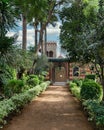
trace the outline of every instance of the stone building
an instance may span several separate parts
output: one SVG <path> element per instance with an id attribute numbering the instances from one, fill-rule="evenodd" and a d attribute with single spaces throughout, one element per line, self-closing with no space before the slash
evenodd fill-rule
<path id="1" fill-rule="evenodd" d="M 46 48 L 47 48 L 46 51 L 47 56 L 50 57 L 56 58 L 57 56 L 57 43 L 53 42 L 48 42 Z"/>
<path id="2" fill-rule="evenodd" d="M 47 42 L 45 46 L 45 42 L 43 45 L 43 54 L 46 54 L 49 59 L 49 57 L 53 58 L 51 57 L 56 58 L 57 56 L 57 43 L 55 42 Z M 39 48 L 39 52 L 41 52 L 41 48 Z"/>
<path id="3" fill-rule="evenodd" d="M 53 82 L 66 82 L 68 80 L 73 80 L 75 78 L 83 79 L 84 78 L 86 74 L 91 74 L 91 72 L 90 68 L 88 64 L 87 65 L 83 65 L 79 63 L 71 63 L 70 60 L 71 59 L 65 58 L 62 56 L 61 55 L 57 57 L 57 43 L 53 42 L 48 42 L 46 48 L 46 52 L 49 62 L 50 64 L 51 62 L 51 65 L 49 69 L 49 73 L 48 78 Z"/>

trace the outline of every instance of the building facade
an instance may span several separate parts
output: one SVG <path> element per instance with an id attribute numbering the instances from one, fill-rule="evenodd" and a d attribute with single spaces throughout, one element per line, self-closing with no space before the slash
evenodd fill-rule
<path id="1" fill-rule="evenodd" d="M 82 79 L 85 78 L 86 73 L 87 74 L 91 74 L 91 72 L 89 64 L 83 65 L 79 63 L 71 63 L 69 59 L 68 58 L 64 58 L 60 55 L 61 56 L 57 57 L 57 44 L 54 42 L 51 42 L 47 43 L 47 50 L 46 52 L 48 53 L 46 53 L 50 64 L 49 68 L 49 72 L 48 76 L 49 80 L 50 80 L 54 83 L 55 82 L 67 82 L 67 80 L 72 80 L 76 78 Z"/>

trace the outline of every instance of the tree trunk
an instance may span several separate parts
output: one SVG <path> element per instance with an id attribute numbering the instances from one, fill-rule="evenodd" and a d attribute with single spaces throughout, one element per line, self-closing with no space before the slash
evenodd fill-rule
<path id="1" fill-rule="evenodd" d="M 47 56 L 47 28 L 45 26 L 45 53 Z"/>
<path id="2" fill-rule="evenodd" d="M 38 24 L 35 24 L 35 53 L 37 53 L 37 48 L 38 42 L 37 44 L 38 40 L 37 42 L 37 35 L 38 37 L 37 32 L 38 28 Z"/>
<path id="3" fill-rule="evenodd" d="M 40 34 L 39 43 L 41 47 L 41 54 L 43 54 L 43 24 L 41 22 L 40 27 Z"/>
<path id="4" fill-rule="evenodd" d="M 27 25 L 26 16 L 24 15 L 22 15 L 22 25 L 23 23 L 22 28 L 23 26 L 22 33 L 23 36 L 22 37 L 22 49 L 25 50 L 26 50 L 27 44 Z"/>

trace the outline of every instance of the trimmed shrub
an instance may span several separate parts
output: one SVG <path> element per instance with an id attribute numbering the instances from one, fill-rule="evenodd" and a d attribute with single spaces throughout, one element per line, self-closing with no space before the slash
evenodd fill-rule
<path id="1" fill-rule="evenodd" d="M 80 98 L 80 87 L 75 87 L 71 88 L 71 91 L 74 96 L 75 94 L 75 98 L 76 96 L 79 100 Z"/>
<path id="2" fill-rule="evenodd" d="M 73 81 L 72 82 L 77 84 L 78 87 L 81 87 L 82 83 L 82 80 L 80 79 L 73 79 Z"/>
<path id="3" fill-rule="evenodd" d="M 77 84 L 72 82 L 70 82 L 69 85 L 70 88 L 77 87 Z"/>
<path id="4" fill-rule="evenodd" d="M 11 80 L 10 80 L 6 86 L 4 88 L 4 92 L 5 96 L 9 97 L 13 96 L 13 94 L 17 93 L 21 93 L 23 90 L 24 86 L 24 82 L 22 80 L 18 80 L 15 79 Z"/>
<path id="5" fill-rule="evenodd" d="M 102 96 L 102 87 L 97 83 L 91 80 L 87 81 L 84 81 L 82 85 L 80 95 L 81 95 L 81 99 L 85 99 L 86 100 L 91 99 L 94 100 L 92 99 L 101 100 Z"/>
<path id="6" fill-rule="evenodd" d="M 95 80 L 96 79 L 96 75 L 94 74 L 89 74 L 85 76 L 85 79 L 90 79 Z"/>
<path id="7" fill-rule="evenodd" d="M 39 84 L 39 79 L 37 75 L 29 75 L 28 79 L 27 80 L 27 85 L 31 86 L 32 87 L 33 87 Z"/>
<path id="8" fill-rule="evenodd" d="M 70 83 L 69 87 L 73 95 L 77 97 L 79 100 L 80 98 L 80 87 L 78 87 L 76 83 L 70 82 Z"/>
<path id="9" fill-rule="evenodd" d="M 39 83 L 42 83 L 44 81 L 45 77 L 43 75 L 39 75 Z"/>

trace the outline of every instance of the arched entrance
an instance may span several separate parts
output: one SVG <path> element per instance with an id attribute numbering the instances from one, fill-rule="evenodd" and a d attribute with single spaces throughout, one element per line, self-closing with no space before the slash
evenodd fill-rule
<path id="1" fill-rule="evenodd" d="M 56 67 L 55 70 L 55 82 L 66 82 L 66 78 L 67 80 L 66 76 L 66 72 L 65 67 Z"/>
<path id="2" fill-rule="evenodd" d="M 53 82 L 51 83 L 60 82 L 66 82 L 69 78 L 69 60 L 64 58 L 50 58 L 49 61 L 51 64 L 49 74 L 49 79 Z"/>

